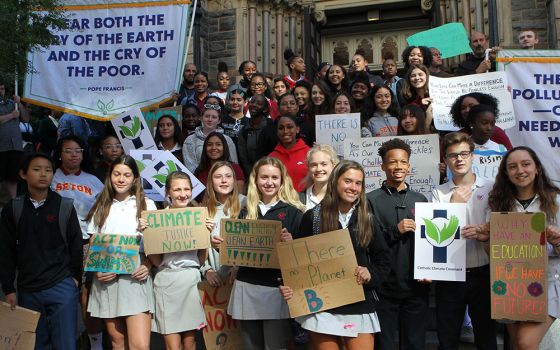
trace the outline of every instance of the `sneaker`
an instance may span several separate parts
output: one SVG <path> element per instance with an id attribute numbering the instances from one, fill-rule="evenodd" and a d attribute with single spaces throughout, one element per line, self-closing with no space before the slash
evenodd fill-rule
<path id="1" fill-rule="evenodd" d="M 474 343 L 474 337 L 473 328 L 471 327 L 462 327 L 460 335 L 460 341 L 463 342 L 470 343 Z"/>

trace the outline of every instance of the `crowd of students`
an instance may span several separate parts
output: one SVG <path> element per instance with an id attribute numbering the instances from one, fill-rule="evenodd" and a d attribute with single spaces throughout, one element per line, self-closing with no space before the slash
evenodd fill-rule
<path id="1" fill-rule="evenodd" d="M 155 203 L 145 196 L 136 161 L 125 153 L 117 137 L 110 133 L 100 136 L 94 152 L 88 151 L 88 140 L 74 134 L 60 136 L 48 153 L 29 151 L 17 172 L 26 185 L 24 194 L 5 204 L 0 219 L 0 281 L 8 303 L 40 311 L 36 348 L 75 349 L 76 311 L 80 303 L 92 350 L 101 348 L 101 331 L 105 327 L 114 349 L 150 349 L 150 330 L 163 334 L 167 349 L 195 349 L 196 332 L 207 325 L 196 284 L 204 279 L 216 288 L 233 282 L 227 313 L 239 323 L 245 349 L 287 349 L 308 341 L 312 349 L 394 349 L 397 332 L 400 349 L 425 349 L 430 281 L 413 279 L 414 245 L 414 203 L 429 201 L 406 184 L 406 176 L 413 163 L 422 161 L 411 157 L 411 148 L 398 136 L 435 133 L 428 86 L 430 72 L 445 76 L 437 63 L 438 50 L 425 47 L 408 47 L 403 53 L 406 75 L 397 78 L 395 57 L 384 57 L 383 77 L 368 73 L 365 53 L 355 52 L 349 71 L 337 64 L 322 64 L 313 82 L 306 79 L 304 59 L 288 49 L 285 54 L 289 75 L 272 79 L 258 72 L 253 61 L 244 61 L 239 68 L 241 80 L 233 85 L 226 66 L 220 63 L 216 91 L 210 93 L 208 75 L 187 63 L 181 88 L 170 102 L 184 106 L 181 122 L 167 114 L 159 118 L 154 136 L 158 148 L 171 151 L 207 188 L 198 198 L 193 198 L 191 177 L 179 171 L 167 176 L 165 203 Z M 432 190 L 432 202 L 467 204 L 467 223 L 460 232 L 467 241 L 466 282 L 435 282 L 436 320 L 440 349 L 457 349 L 467 305 L 474 329 L 477 349 L 496 349 L 496 322 L 490 318 L 489 212 L 543 211 L 547 218 L 548 284 L 548 319 L 545 323 L 508 322 L 507 328 L 516 349 L 536 349 L 552 322 L 560 316 L 560 228 L 560 189 L 551 182 L 537 154 L 527 146 L 513 148 L 505 132 L 495 126 L 500 101 L 487 94 L 473 93 L 459 97 L 451 109 L 454 124 L 462 130 L 441 136 L 441 183 Z M 287 302 L 294 295 L 291 287 L 282 283 L 280 270 L 225 266 L 219 262 L 220 222 L 222 218 L 268 219 L 282 222 L 282 242 L 345 228 L 349 230 L 358 265 L 352 272 L 367 298 L 363 301 L 291 320 Z M 140 237 L 148 225 L 140 212 L 164 207 L 206 206 L 210 218 L 205 222 L 213 245 L 211 249 L 145 256 L 141 251 L 139 268 L 129 275 L 99 272 L 82 274 L 82 264 L 91 234 L 108 232 Z M 365 171 L 356 161 L 340 160 L 332 147 L 315 143 L 315 115 L 360 112 L 362 137 L 395 136 L 378 149 L 386 179 L 380 189 L 365 193 Z M 494 182 L 482 179 L 471 172 L 474 149 L 506 151 Z M 20 121 L 27 119 L 26 108 L 17 101 Z M 471 44 L 476 55 L 481 39 L 473 33 Z M 483 59 L 475 69 L 492 66 Z M 71 208 L 63 198 L 74 199 Z M 447 168 L 453 179 L 446 182 Z M 12 110 L 7 120 L 16 119 Z"/>

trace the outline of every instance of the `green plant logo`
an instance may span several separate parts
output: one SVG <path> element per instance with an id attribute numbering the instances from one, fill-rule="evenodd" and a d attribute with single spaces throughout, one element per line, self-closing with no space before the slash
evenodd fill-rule
<path id="1" fill-rule="evenodd" d="M 133 117 L 132 119 L 132 123 L 131 127 L 130 127 L 126 125 L 118 126 L 121 132 L 121 135 L 131 140 L 132 140 L 136 139 L 139 135 L 141 131 L 141 127 L 142 125 L 140 120 L 139 117 Z"/>
<path id="2" fill-rule="evenodd" d="M 112 100 L 106 103 L 100 100 L 97 101 L 97 106 L 100 111 L 105 115 L 107 114 L 113 109 L 114 105 L 114 100 Z"/>
<path id="3" fill-rule="evenodd" d="M 431 219 L 421 218 L 424 222 L 425 226 L 426 239 L 432 246 L 437 247 L 445 247 L 449 245 L 453 242 L 456 232 L 459 226 L 459 220 L 455 215 L 451 215 L 449 219 L 441 217 Z"/>
<path id="4" fill-rule="evenodd" d="M 161 161 L 154 167 L 157 171 L 157 174 L 152 176 L 153 179 L 162 187 L 163 187 L 169 174 L 178 170 L 177 165 L 171 160 L 167 160 L 165 164 L 164 165 Z"/>

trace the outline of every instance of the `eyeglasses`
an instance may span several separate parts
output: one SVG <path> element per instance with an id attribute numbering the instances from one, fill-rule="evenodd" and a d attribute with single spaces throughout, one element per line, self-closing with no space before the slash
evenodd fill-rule
<path id="1" fill-rule="evenodd" d="M 453 161 L 457 160 L 460 155 L 461 159 L 465 159 L 469 158 L 472 152 L 470 151 L 463 151 L 459 153 L 450 153 L 445 156 L 448 160 L 453 160 Z"/>
<path id="2" fill-rule="evenodd" d="M 84 150 L 85 149 L 79 148 L 73 149 L 69 148 L 65 148 L 64 150 L 63 148 L 63 153 L 68 154 L 82 154 Z"/>
<path id="3" fill-rule="evenodd" d="M 107 144 L 103 146 L 103 149 L 108 150 L 113 150 L 118 149 L 116 150 L 122 149 L 122 145 L 120 144 Z"/>
<path id="4" fill-rule="evenodd" d="M 256 82 L 258 83 L 253 83 L 250 85 L 252 89 L 253 88 L 261 88 L 265 86 L 265 83 L 263 82 Z"/>
<path id="5" fill-rule="evenodd" d="M 204 104 L 204 108 L 207 109 L 212 109 L 218 111 L 222 110 L 221 109 L 220 105 L 216 104 Z"/>

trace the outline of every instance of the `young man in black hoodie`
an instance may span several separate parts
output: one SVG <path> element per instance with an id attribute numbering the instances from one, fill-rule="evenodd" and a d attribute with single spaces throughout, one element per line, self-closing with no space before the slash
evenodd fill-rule
<path id="1" fill-rule="evenodd" d="M 53 162 L 49 156 L 39 153 L 32 153 L 23 160 L 20 175 L 27 182 L 28 194 L 15 198 L 6 205 L 2 211 L 0 221 L 0 281 L 8 303 L 15 309 L 16 304 L 41 313 L 36 334 L 35 349 L 75 349 L 78 299 L 78 286 L 81 279 L 83 254 L 82 247 L 82 234 L 76 213 L 73 205 L 66 203 L 61 211 L 64 200 L 57 194 L 49 189 L 53 176 Z M 17 298 L 15 281 L 17 271 Z"/>
<path id="2" fill-rule="evenodd" d="M 427 202 L 426 197 L 420 193 L 412 191 L 406 183 L 405 179 L 410 167 L 409 161 L 411 153 L 411 147 L 400 139 L 393 139 L 383 143 L 378 152 L 383 161 L 381 167 L 386 175 L 386 179 L 383 183 L 381 188 L 370 192 L 367 196 L 372 204 L 375 217 L 378 222 L 391 253 L 391 269 L 388 277 L 378 289 L 379 301 L 377 312 L 382 329 L 380 337 L 376 337 L 375 349 L 388 350 L 396 349 L 395 336 L 398 330 L 399 338 L 399 348 L 410 350 L 423 350 L 425 346 L 425 339 L 428 311 L 428 303 L 429 281 L 417 281 L 413 279 L 414 247 L 414 232 L 416 227 L 414 219 L 415 202 Z"/>

